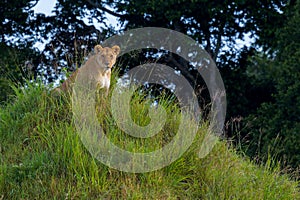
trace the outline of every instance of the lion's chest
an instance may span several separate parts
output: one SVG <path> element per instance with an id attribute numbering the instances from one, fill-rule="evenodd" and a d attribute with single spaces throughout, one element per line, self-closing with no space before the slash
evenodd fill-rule
<path id="1" fill-rule="evenodd" d="M 80 70 L 81 75 L 82 79 L 85 79 L 85 81 L 83 80 L 81 81 L 85 82 L 87 81 L 93 85 L 99 88 L 104 88 L 108 89 L 110 87 L 110 83 L 111 69 L 107 70 L 96 62 L 91 62 L 94 60 L 88 60 L 87 62 Z"/>
<path id="2" fill-rule="evenodd" d="M 98 87 L 103 88 L 109 88 L 110 86 L 110 73 L 104 73 L 106 74 L 101 74 L 98 76 L 96 80 Z"/>

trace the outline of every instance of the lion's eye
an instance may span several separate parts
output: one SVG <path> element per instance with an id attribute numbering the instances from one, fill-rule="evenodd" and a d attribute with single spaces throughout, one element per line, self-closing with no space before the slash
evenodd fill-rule
<path id="1" fill-rule="evenodd" d="M 113 55 L 110 55 L 110 58 L 113 58 Z"/>

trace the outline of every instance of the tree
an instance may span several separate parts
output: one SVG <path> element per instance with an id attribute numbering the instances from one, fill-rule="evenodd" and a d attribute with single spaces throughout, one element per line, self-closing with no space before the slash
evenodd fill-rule
<path id="1" fill-rule="evenodd" d="M 33 15 L 33 11 L 29 10 L 32 8 L 38 3 L 38 0 L 23 0 L 9 1 L 5 0 L 0 2 L 0 24 L 1 22 L 0 31 L 0 43 L 16 44 L 21 45 L 27 45 L 34 41 L 30 40 L 32 39 L 22 37 L 25 35 L 33 33 L 28 24 L 30 20 Z"/>
<path id="2" fill-rule="evenodd" d="M 42 79 L 47 83 L 53 82 L 61 75 L 61 71 L 64 67 L 72 71 L 83 61 L 83 57 L 91 50 L 93 46 L 105 37 L 111 32 L 109 28 L 99 31 L 93 25 L 89 25 L 85 20 L 102 22 L 104 20 L 103 13 L 90 4 L 86 1 L 82 1 L 58 0 L 55 9 L 55 15 L 47 16 L 43 14 L 35 14 L 32 9 L 38 2 L 38 0 L 17 0 L 12 2 L 4 1 L 0 3 L 0 24 L 0 47 L 1 53 L 0 57 L 1 75 L 1 86 L 2 96 L 1 100 L 7 99 L 9 88 L 8 83 L 11 80 L 16 83 L 23 83 L 24 78 L 29 78 L 24 69 L 26 63 L 30 63 L 35 79 L 38 77 Z M 33 46 L 37 42 L 43 42 L 48 41 L 44 50 L 41 52 Z"/>
<path id="3" fill-rule="evenodd" d="M 38 33 L 42 41 L 48 40 L 42 53 L 42 62 L 40 63 L 40 67 L 45 69 L 47 82 L 54 82 L 60 74 L 62 69 L 65 68 L 70 71 L 73 71 L 80 66 L 85 56 L 91 51 L 93 46 L 103 40 L 109 33 L 109 28 L 103 28 L 102 30 L 98 30 L 93 24 L 95 22 L 105 24 L 103 21 L 105 20 L 104 13 L 100 11 L 86 1 L 84 0 L 75 1 L 67 0 L 58 0 L 54 10 L 54 15 L 48 16 L 41 14 L 36 15 L 36 19 L 33 21 L 32 26 L 37 34 Z"/>
<path id="4" fill-rule="evenodd" d="M 118 18 L 123 24 L 124 30 L 129 29 L 148 26 L 169 28 L 187 34 L 204 46 L 206 50 L 217 63 L 221 72 L 223 78 L 228 92 L 228 106 L 230 110 L 228 113 L 228 119 L 239 115 L 246 116 L 254 111 L 264 100 L 269 99 L 272 90 L 262 99 L 254 99 L 252 94 L 255 94 L 259 88 L 262 92 L 261 86 L 253 89 L 251 80 L 246 74 L 246 65 L 248 57 L 253 54 L 253 48 L 243 48 L 241 49 L 236 47 L 237 39 L 242 39 L 246 33 L 251 33 L 252 37 L 261 38 L 257 40 L 259 45 L 268 48 L 271 44 L 274 33 L 274 27 L 281 26 L 284 22 L 285 16 L 281 12 L 287 5 L 287 1 L 210 1 L 204 0 L 186 1 L 170 0 L 164 1 L 160 0 L 148 1 L 132 0 L 134 1 L 122 1 L 110 0 L 106 2 L 112 10 L 106 9 L 102 1 L 92 0 L 87 1 L 96 6 L 101 10 L 105 10 Z M 191 70 L 191 65 L 177 58 L 175 55 L 170 54 L 160 60 L 160 61 L 181 71 L 183 74 L 196 89 L 199 85 L 203 85 L 203 81 L 197 76 L 197 72 Z M 197 94 L 207 96 L 202 93 Z"/>
<path id="5" fill-rule="evenodd" d="M 249 148 L 249 154 L 253 156 L 258 155 L 266 158 L 268 153 L 272 152 L 277 154 L 279 160 L 286 162 L 294 167 L 299 167 L 300 165 L 300 111 L 300 73 L 299 69 L 300 55 L 300 32 L 298 26 L 300 22 L 300 1 L 296 1 L 298 3 L 288 9 L 286 12 L 288 19 L 283 27 L 278 27 L 275 33 L 274 42 L 272 52 L 276 52 L 274 58 L 270 57 L 270 56 L 264 59 L 268 63 L 271 70 L 265 74 L 265 80 L 273 79 L 275 86 L 275 91 L 272 96 L 273 100 L 262 105 L 255 114 L 249 117 L 249 126 L 245 132 L 249 134 L 253 141 L 257 141 L 257 143 L 252 143 Z M 262 72 L 264 70 L 258 67 L 258 72 Z"/>
<path id="6" fill-rule="evenodd" d="M 232 49 L 225 51 L 234 54 L 234 46 L 236 43 L 236 39 L 243 39 L 244 35 L 249 32 L 258 36 L 263 35 L 272 36 L 273 32 L 266 32 L 261 28 L 268 27 L 273 27 L 274 24 L 283 24 L 283 19 L 279 11 L 282 9 L 287 1 L 274 1 L 270 2 L 266 1 L 209 1 L 205 0 L 185 1 L 170 0 L 164 1 L 160 0 L 150 1 L 142 1 L 138 0 L 130 1 L 115 1 L 109 0 L 108 4 L 116 12 L 110 11 L 110 14 L 114 15 L 119 18 L 124 25 L 124 29 L 151 26 L 169 28 L 184 33 L 188 34 L 206 47 L 206 49 L 216 61 L 221 54 L 225 45 Z M 96 0 L 87 0 L 102 9 L 104 5 Z"/>
<path id="7" fill-rule="evenodd" d="M 13 82 L 18 83 L 23 83 L 24 77 L 28 77 L 25 68 L 25 61 L 32 66 L 38 63 L 37 54 L 36 50 L 32 49 L 32 46 L 35 41 L 34 37 L 25 37 L 32 34 L 32 30 L 29 24 L 33 16 L 33 11 L 29 10 L 37 4 L 38 0 L 33 1 L 31 0 L 17 0 L 15 1 L 0 1 L 0 53 L 0 84 L 1 88 L 0 89 L 1 93 L 0 102 L 2 102 L 6 100 L 8 96 L 12 91 L 9 85 Z M 31 69 L 34 71 L 36 69 Z"/>

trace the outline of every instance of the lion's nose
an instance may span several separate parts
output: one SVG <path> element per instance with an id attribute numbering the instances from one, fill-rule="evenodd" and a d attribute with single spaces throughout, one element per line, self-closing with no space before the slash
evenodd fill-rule
<path id="1" fill-rule="evenodd" d="M 108 66 L 109 66 L 109 62 L 105 62 L 105 65 Z"/>

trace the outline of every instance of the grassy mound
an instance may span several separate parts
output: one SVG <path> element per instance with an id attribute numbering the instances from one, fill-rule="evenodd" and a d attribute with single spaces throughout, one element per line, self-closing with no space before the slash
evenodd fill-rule
<path id="1" fill-rule="evenodd" d="M 300 195 L 297 182 L 289 180 L 288 176 L 281 173 L 278 167 L 274 166 L 271 161 L 266 166 L 256 166 L 245 157 L 240 156 L 224 142 L 219 141 L 209 155 L 202 159 L 198 158 L 199 145 L 207 131 L 207 126 L 204 121 L 198 130 L 196 139 L 187 152 L 170 165 L 162 169 L 146 173 L 127 173 L 112 169 L 93 158 L 82 143 L 75 129 L 70 103 L 66 98 L 52 98 L 43 86 L 30 84 L 26 89 L 15 89 L 16 97 L 0 110 L 0 150 L 1 154 L 0 161 L 0 199 L 152 199 L 297 199 Z M 110 139 L 119 145 L 132 151 L 139 151 L 139 147 L 143 146 L 145 151 L 151 151 L 167 143 L 177 129 L 180 110 L 174 105 L 167 104 L 168 99 L 163 99 L 159 102 L 165 107 L 168 118 L 162 131 L 153 139 L 135 139 L 126 135 L 114 122 L 107 105 L 109 100 L 103 99 L 98 117 Z M 149 121 L 147 109 L 151 103 L 144 101 L 142 97 L 136 95 L 131 102 L 132 110 L 131 114 L 134 122 L 141 125 L 146 125 Z"/>

